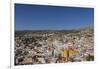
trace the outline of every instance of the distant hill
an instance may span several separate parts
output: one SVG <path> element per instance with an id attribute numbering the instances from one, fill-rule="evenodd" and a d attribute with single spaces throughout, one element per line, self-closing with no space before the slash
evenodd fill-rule
<path id="1" fill-rule="evenodd" d="M 22 34 L 29 33 L 42 33 L 40 34 L 47 33 L 77 33 L 81 31 L 82 32 L 89 32 L 93 33 L 94 32 L 94 28 L 92 27 L 87 27 L 83 28 L 76 29 L 66 30 L 19 30 L 15 31 L 16 36 L 17 35 L 20 34 L 24 35 Z"/>

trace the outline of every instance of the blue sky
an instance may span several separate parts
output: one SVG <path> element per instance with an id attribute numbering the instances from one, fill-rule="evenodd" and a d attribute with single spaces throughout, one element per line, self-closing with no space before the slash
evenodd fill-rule
<path id="1" fill-rule="evenodd" d="M 60 30 L 64 29 L 62 30 L 73 29 L 81 28 L 85 27 L 92 26 L 94 25 L 94 10 L 93 8 L 89 8 L 75 7 L 67 7 L 53 6 L 41 5 L 25 4 L 15 4 L 15 30 Z"/>

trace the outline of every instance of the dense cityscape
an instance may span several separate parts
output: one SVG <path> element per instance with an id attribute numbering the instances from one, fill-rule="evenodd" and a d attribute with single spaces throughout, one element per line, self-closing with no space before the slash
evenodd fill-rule
<path id="1" fill-rule="evenodd" d="M 78 29 L 70 30 L 29 30 L 19 31 L 15 31 L 15 48 L 14 46 L 15 58 L 14 56 L 15 65 L 21 65 L 38 64 L 44 64 L 57 63 L 61 63 L 76 62 L 89 61 L 93 61 L 94 59 L 94 32 L 93 28 L 89 28 L 91 27 L 87 28 Z"/>

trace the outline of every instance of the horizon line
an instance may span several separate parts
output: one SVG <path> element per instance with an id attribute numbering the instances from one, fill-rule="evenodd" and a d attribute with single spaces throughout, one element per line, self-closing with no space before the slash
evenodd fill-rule
<path id="1" fill-rule="evenodd" d="M 42 30 L 40 31 L 45 30 L 51 30 L 49 31 L 54 30 L 59 30 L 57 31 L 64 30 L 75 30 L 88 28 L 94 28 L 94 26 L 89 26 L 87 27 L 77 28 L 73 28 L 69 29 L 71 28 L 67 29 L 18 29 L 16 30 L 15 28 L 15 31 L 36 31 L 34 30 L 39 31 Z"/>

